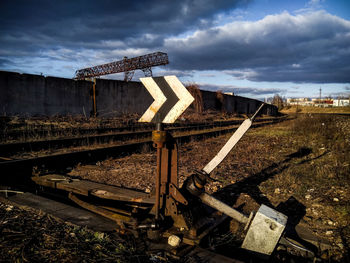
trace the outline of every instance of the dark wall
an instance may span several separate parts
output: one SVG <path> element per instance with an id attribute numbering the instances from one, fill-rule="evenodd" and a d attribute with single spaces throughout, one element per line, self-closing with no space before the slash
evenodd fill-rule
<path id="1" fill-rule="evenodd" d="M 202 90 L 201 93 L 202 93 L 203 103 L 204 110 L 210 110 L 224 111 L 229 113 L 248 114 L 253 114 L 258 108 L 262 102 L 257 100 L 243 97 L 239 96 L 235 96 L 223 94 L 220 94 L 224 97 L 222 99 L 218 98 L 218 93 L 209 91 Z M 267 103 L 260 113 L 273 116 L 277 115 L 277 107 L 274 106 Z"/>
<path id="2" fill-rule="evenodd" d="M 91 108 L 91 102 L 89 94 L 89 90 L 92 86 L 91 82 L 81 81 L 74 81 L 70 79 L 51 77 L 46 77 L 38 75 L 24 74 L 0 71 L 0 114 L 11 116 L 15 115 L 24 116 L 30 116 L 43 115 L 47 116 L 58 115 L 83 115 L 85 110 L 88 115 Z"/>
<path id="3" fill-rule="evenodd" d="M 97 91 L 97 109 L 99 116 L 103 117 L 107 117 L 119 115 L 125 113 L 136 113 L 140 114 L 144 113 L 147 109 L 152 103 L 153 99 L 151 96 L 141 83 L 132 81 L 129 82 L 114 80 L 97 79 L 96 85 Z"/>
<path id="4" fill-rule="evenodd" d="M 0 71 L 0 115 L 13 116 L 38 116 L 42 115 L 46 116 L 61 115 L 84 115 L 89 116 L 93 106 L 91 97 L 92 91 L 92 82 L 53 77 L 46 77 L 38 75 L 22 74 L 12 72 Z M 109 117 L 116 116 L 126 113 L 136 113 L 141 114 L 145 112 L 153 100 L 151 96 L 141 83 L 132 81 L 128 82 L 113 80 L 97 79 L 96 86 L 96 100 L 98 116 L 103 117 Z M 237 96 L 225 95 L 221 94 L 220 100 L 216 92 L 202 91 L 204 110 L 210 109 L 232 113 L 254 113 L 262 102 L 256 100 Z M 277 107 L 268 104 L 263 111 L 264 114 L 273 115 L 277 114 Z"/>

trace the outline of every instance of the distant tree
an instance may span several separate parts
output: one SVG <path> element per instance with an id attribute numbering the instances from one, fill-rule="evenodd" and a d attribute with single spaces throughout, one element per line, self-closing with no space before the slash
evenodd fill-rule
<path id="1" fill-rule="evenodd" d="M 282 98 L 279 94 L 275 94 L 272 100 L 272 104 L 276 106 L 277 106 L 278 110 L 279 110 L 283 109 L 284 103 Z"/>

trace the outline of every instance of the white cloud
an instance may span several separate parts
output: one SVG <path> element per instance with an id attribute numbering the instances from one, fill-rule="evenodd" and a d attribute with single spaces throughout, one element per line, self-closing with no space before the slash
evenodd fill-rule
<path id="1" fill-rule="evenodd" d="M 232 85 L 219 84 L 205 83 L 196 83 L 200 88 L 201 89 L 213 91 L 217 91 L 219 90 L 225 92 L 234 92 L 235 95 L 246 96 L 271 96 L 278 93 L 281 94 L 285 94 L 287 90 L 283 89 L 273 88 L 264 88 L 248 87 L 244 87 Z"/>
<path id="2" fill-rule="evenodd" d="M 275 15 L 269 15 L 258 21 L 236 21 L 222 26 L 212 27 L 205 30 L 198 30 L 192 34 L 181 39 L 170 38 L 165 40 L 165 46 L 169 53 L 173 55 L 174 60 L 172 65 L 177 68 L 203 70 L 224 70 L 228 73 L 240 79 L 246 79 L 258 81 L 284 81 L 307 82 L 350 82 L 350 77 L 348 73 L 350 69 L 350 21 L 332 15 L 323 11 L 319 11 L 311 13 L 292 15 L 287 12 Z"/>

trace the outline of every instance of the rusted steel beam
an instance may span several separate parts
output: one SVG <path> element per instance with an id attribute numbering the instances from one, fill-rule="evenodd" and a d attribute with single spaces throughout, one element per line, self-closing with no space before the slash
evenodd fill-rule
<path id="1" fill-rule="evenodd" d="M 93 196 L 98 197 L 104 199 L 120 201 L 128 202 L 137 204 L 154 205 L 154 199 L 148 194 L 140 191 L 128 189 L 116 186 L 108 185 L 94 182 L 86 180 L 75 179 L 61 175 L 57 174 L 49 174 L 51 175 L 37 176 L 32 177 L 32 179 L 36 184 L 77 194 L 84 196 Z"/>
<path id="2" fill-rule="evenodd" d="M 115 213 L 117 212 L 112 212 L 108 210 L 98 206 L 85 202 L 80 199 L 75 195 L 71 193 L 69 193 L 69 199 L 70 199 L 77 204 L 82 207 L 88 210 L 107 218 L 112 220 L 118 224 L 121 228 L 125 228 L 124 222 L 125 223 L 129 223 L 135 225 L 136 222 L 131 217 L 121 214 Z"/>
<path id="3" fill-rule="evenodd" d="M 152 53 L 132 58 L 126 58 L 126 57 L 122 60 L 87 68 L 81 69 L 76 71 L 75 75 L 75 79 L 82 79 L 95 77 L 104 75 L 117 73 L 124 72 L 129 72 L 133 71 L 137 69 L 145 70 L 144 72 L 147 74 L 151 73 L 151 67 L 156 66 L 169 64 L 168 56 L 166 53 L 160 52 Z"/>

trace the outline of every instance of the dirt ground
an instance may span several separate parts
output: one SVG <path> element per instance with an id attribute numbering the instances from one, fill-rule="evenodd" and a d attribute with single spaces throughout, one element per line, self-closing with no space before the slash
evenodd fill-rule
<path id="1" fill-rule="evenodd" d="M 211 175 L 216 181 L 207 185 L 206 190 L 210 193 L 215 193 L 227 202 L 237 207 L 240 206 L 247 215 L 253 210 L 257 210 L 260 204 L 265 204 L 278 209 L 293 200 L 299 204 L 295 209 L 303 207 L 302 211 L 293 211 L 293 207 L 284 212 L 292 214 L 294 219 L 313 231 L 317 235 L 331 241 L 335 258 L 341 258 L 346 255 L 350 240 L 350 122 L 349 117 L 324 117 L 302 116 L 297 119 L 270 126 L 253 129 L 248 132 L 224 161 Z M 83 178 L 115 185 L 120 185 L 151 192 L 154 186 L 154 177 L 156 166 L 156 157 L 154 153 L 135 154 L 119 159 L 111 159 L 97 164 L 98 170 L 92 166 L 78 167 L 72 171 L 71 175 L 81 176 Z M 199 141 L 195 141 L 179 146 L 179 179 L 180 185 L 193 171 L 202 169 L 219 150 L 230 135 Z"/>
<path id="2" fill-rule="evenodd" d="M 274 207 L 287 214 L 296 222 L 303 224 L 317 236 L 327 239 L 332 244 L 331 262 L 349 262 L 350 226 L 350 117 L 305 115 L 293 120 L 270 126 L 253 129 L 248 132 L 224 161 L 211 175 L 217 181 L 209 184 L 206 189 L 209 193 L 213 193 L 226 202 L 241 209 L 246 214 L 264 204 Z M 136 247 L 120 240 L 126 251 L 107 254 L 120 244 L 113 241 L 105 243 L 82 244 L 88 238 L 77 236 L 73 226 L 67 226 L 63 223 L 55 229 L 46 223 L 41 226 L 33 224 L 33 218 L 38 217 L 47 222 L 49 216 L 0 204 L 0 249 L 3 253 L 0 258 L 9 261 L 27 262 L 35 260 L 42 240 L 47 234 L 51 245 L 45 261 L 61 255 L 60 261 L 70 262 L 70 248 L 78 249 L 81 244 L 92 255 L 99 254 L 94 249 L 96 244 L 102 246 L 103 253 L 115 260 L 140 262 L 138 258 L 128 257 L 129 247 L 137 251 Z M 155 152 L 146 152 L 117 159 L 109 159 L 92 166 L 76 166 L 70 174 L 94 181 L 140 189 L 150 193 L 153 189 L 156 161 Z M 180 183 L 195 170 L 200 170 L 211 160 L 231 135 L 199 141 L 195 141 L 179 146 L 179 179 Z M 13 236 L 17 237 L 17 245 L 12 247 L 9 239 Z M 39 230 L 35 241 L 29 234 Z M 27 249 L 34 246 L 33 255 Z M 30 246 L 20 240 L 32 242 Z M 90 262 L 85 256 L 82 261 Z M 75 233 L 72 240 L 70 233 Z M 30 218 L 25 221 L 23 217 Z M 28 226 L 31 230 L 27 233 Z"/>

